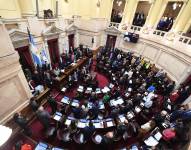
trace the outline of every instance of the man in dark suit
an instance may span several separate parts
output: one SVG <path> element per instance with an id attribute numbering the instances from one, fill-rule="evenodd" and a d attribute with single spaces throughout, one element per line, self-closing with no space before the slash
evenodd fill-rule
<path id="1" fill-rule="evenodd" d="M 54 114 L 57 110 L 57 103 L 55 99 L 53 97 L 49 96 L 47 101 L 48 103 L 51 108 L 52 112 L 50 113 Z"/>
<path id="2" fill-rule="evenodd" d="M 33 98 L 31 98 L 29 104 L 29 105 L 34 112 L 36 112 L 39 106 L 39 105 L 35 99 Z"/>
<path id="3" fill-rule="evenodd" d="M 91 138 L 91 137 L 95 131 L 95 127 L 92 122 L 90 122 L 88 127 L 87 125 L 86 127 L 82 129 L 82 133 L 84 134 L 84 139 L 85 141 Z"/>
<path id="4" fill-rule="evenodd" d="M 13 117 L 14 121 L 23 129 L 25 134 L 29 136 L 32 134 L 31 130 L 28 126 L 27 123 L 27 119 L 24 117 L 19 113 L 15 113 Z"/>
<path id="5" fill-rule="evenodd" d="M 37 117 L 41 124 L 44 126 L 45 130 L 47 130 L 49 128 L 50 124 L 50 119 L 51 117 L 48 111 L 44 110 L 44 109 L 42 106 L 40 107 L 39 108 L 36 114 L 37 114 Z"/>

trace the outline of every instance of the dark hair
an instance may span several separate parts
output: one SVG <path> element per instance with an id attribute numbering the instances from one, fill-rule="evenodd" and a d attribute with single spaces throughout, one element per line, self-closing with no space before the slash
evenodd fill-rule
<path id="1" fill-rule="evenodd" d="M 14 120 L 16 120 L 19 116 L 18 112 L 17 114 L 16 112 L 13 117 Z"/>

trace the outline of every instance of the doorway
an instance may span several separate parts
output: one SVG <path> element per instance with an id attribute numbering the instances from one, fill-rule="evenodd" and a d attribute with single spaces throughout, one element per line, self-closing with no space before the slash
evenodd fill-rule
<path id="1" fill-rule="evenodd" d="M 110 49 L 115 47 L 116 40 L 117 36 L 111 35 L 107 35 L 106 47 Z"/>
<path id="2" fill-rule="evenodd" d="M 71 50 L 71 46 L 73 51 L 74 49 L 74 34 L 70 34 L 69 36 L 68 34 L 68 40 L 69 44 L 68 42 L 69 46 L 69 50 Z"/>
<path id="3" fill-rule="evenodd" d="M 53 40 L 48 40 L 48 45 L 50 57 L 52 66 L 55 66 L 53 65 L 58 64 L 60 59 L 58 58 L 60 57 L 59 54 L 58 43 L 58 39 L 51 39 Z"/>

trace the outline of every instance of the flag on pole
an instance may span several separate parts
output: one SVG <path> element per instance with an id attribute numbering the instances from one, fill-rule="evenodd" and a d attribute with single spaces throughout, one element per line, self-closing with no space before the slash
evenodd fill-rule
<path id="1" fill-rule="evenodd" d="M 38 51 L 37 47 L 35 45 L 34 40 L 31 34 L 30 33 L 29 29 L 27 28 L 29 39 L 30 48 L 33 60 L 36 66 L 39 65 L 41 67 L 42 66 L 42 62 L 40 56 L 40 51 Z"/>
<path id="2" fill-rule="evenodd" d="M 48 65 L 50 62 L 47 55 L 44 45 L 44 43 L 40 53 L 41 59 L 42 64 L 45 64 L 46 61 Z"/>

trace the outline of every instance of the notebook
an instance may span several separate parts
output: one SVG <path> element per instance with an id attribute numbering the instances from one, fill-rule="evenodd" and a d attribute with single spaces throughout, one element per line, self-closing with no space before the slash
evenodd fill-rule
<path id="1" fill-rule="evenodd" d="M 148 146 L 152 146 L 150 147 L 155 146 L 159 143 L 153 136 L 152 136 L 149 137 L 149 138 L 144 141 L 144 143 Z"/>

